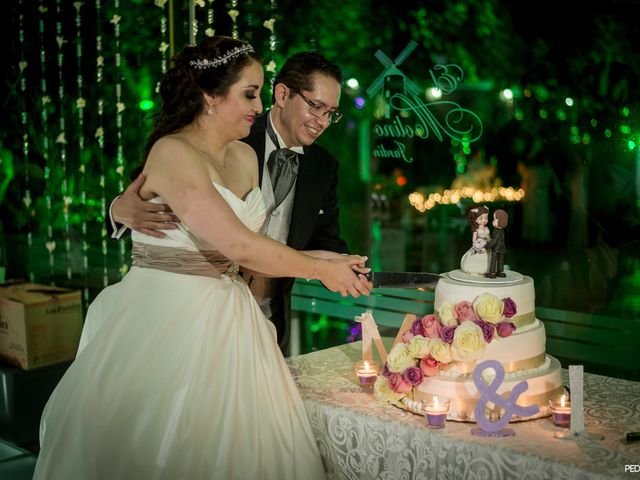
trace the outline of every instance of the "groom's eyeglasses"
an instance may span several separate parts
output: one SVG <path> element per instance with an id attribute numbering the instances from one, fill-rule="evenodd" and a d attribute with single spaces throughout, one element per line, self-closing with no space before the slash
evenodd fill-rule
<path id="1" fill-rule="evenodd" d="M 329 119 L 330 123 L 338 123 L 343 116 L 343 114 L 336 110 L 332 110 L 328 109 L 325 105 L 315 102 L 307 98 L 305 95 L 298 91 L 292 90 L 293 92 L 297 94 L 306 102 L 309 107 L 309 113 L 319 118 L 325 116 Z"/>

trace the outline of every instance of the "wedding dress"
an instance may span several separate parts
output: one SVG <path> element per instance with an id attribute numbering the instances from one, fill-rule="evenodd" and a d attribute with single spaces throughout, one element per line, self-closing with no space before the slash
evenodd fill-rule
<path id="1" fill-rule="evenodd" d="M 461 260 L 461 269 L 466 273 L 482 275 L 488 271 L 490 258 L 489 252 L 484 248 L 490 239 L 490 232 L 489 228 L 485 227 L 477 229 L 477 237 L 472 246 L 463 256 Z"/>
<path id="2" fill-rule="evenodd" d="M 47 402 L 41 422 L 41 448 L 34 479 L 188 479 L 324 479 L 323 465 L 299 392 L 277 345 L 274 326 L 263 315 L 244 281 L 237 275 L 237 266 L 217 252 L 210 251 L 182 225 L 162 239 L 136 233 L 132 234 L 134 265 L 121 282 L 103 290 L 89 308 L 79 353 Z M 262 224 L 266 213 L 259 188 L 255 188 L 244 199 L 213 183 L 243 223 L 256 232 Z"/>

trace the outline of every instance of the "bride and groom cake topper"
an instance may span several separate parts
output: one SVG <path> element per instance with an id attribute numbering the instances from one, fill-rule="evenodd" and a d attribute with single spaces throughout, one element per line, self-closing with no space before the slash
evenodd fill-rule
<path id="1" fill-rule="evenodd" d="M 470 209 L 467 213 L 467 217 L 472 234 L 472 246 L 464 255 L 461 260 L 461 268 L 465 273 L 483 276 L 487 278 L 506 277 L 504 270 L 504 255 L 505 251 L 504 230 L 508 224 L 508 215 L 506 211 L 499 209 L 494 212 L 492 221 L 493 231 L 488 228 L 490 210 L 487 206 L 481 205 Z"/>

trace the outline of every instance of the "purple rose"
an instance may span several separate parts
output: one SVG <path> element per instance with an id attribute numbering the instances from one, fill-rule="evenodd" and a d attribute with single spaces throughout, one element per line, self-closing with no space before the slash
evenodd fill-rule
<path id="1" fill-rule="evenodd" d="M 416 367 L 409 367 L 404 370 L 403 376 L 404 380 L 415 387 L 415 386 L 419 386 L 422 382 L 424 377 L 424 373 L 420 368 Z"/>
<path id="2" fill-rule="evenodd" d="M 382 372 L 382 376 L 386 378 L 389 378 L 390 373 L 391 373 L 389 369 L 387 361 L 386 363 L 385 361 Z"/>
<path id="3" fill-rule="evenodd" d="M 456 330 L 457 326 L 443 326 L 441 329 L 440 334 L 440 338 L 446 343 L 450 344 L 453 342 L 455 330 Z"/>
<path id="4" fill-rule="evenodd" d="M 505 297 L 507 298 L 502 299 L 504 305 L 503 314 L 504 317 L 509 318 L 513 317 L 517 312 L 517 307 L 515 303 L 510 297 Z"/>
<path id="5" fill-rule="evenodd" d="M 516 327 L 514 323 L 510 322 L 500 322 L 496 324 L 496 329 L 499 336 L 504 338 L 505 337 L 509 337 L 516 329 Z"/>
<path id="6" fill-rule="evenodd" d="M 412 324 L 409 331 L 415 336 L 419 335 L 422 336 L 424 332 L 421 319 L 417 318 Z"/>
<path id="7" fill-rule="evenodd" d="M 491 323 L 481 320 L 480 320 L 473 322 L 480 327 L 483 333 L 484 339 L 487 344 L 491 342 L 493 338 L 494 332 L 494 327 Z"/>

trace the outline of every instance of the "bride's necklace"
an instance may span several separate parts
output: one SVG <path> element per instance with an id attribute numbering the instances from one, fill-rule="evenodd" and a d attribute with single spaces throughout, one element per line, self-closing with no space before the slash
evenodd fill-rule
<path id="1" fill-rule="evenodd" d="M 202 146 L 199 148 L 212 162 L 215 166 L 222 169 L 222 170 L 226 170 L 227 166 L 227 160 L 226 155 L 220 162 L 217 157 L 210 152 L 210 149 L 206 141 L 206 137 L 201 130 L 196 130 L 195 132 Z"/>

